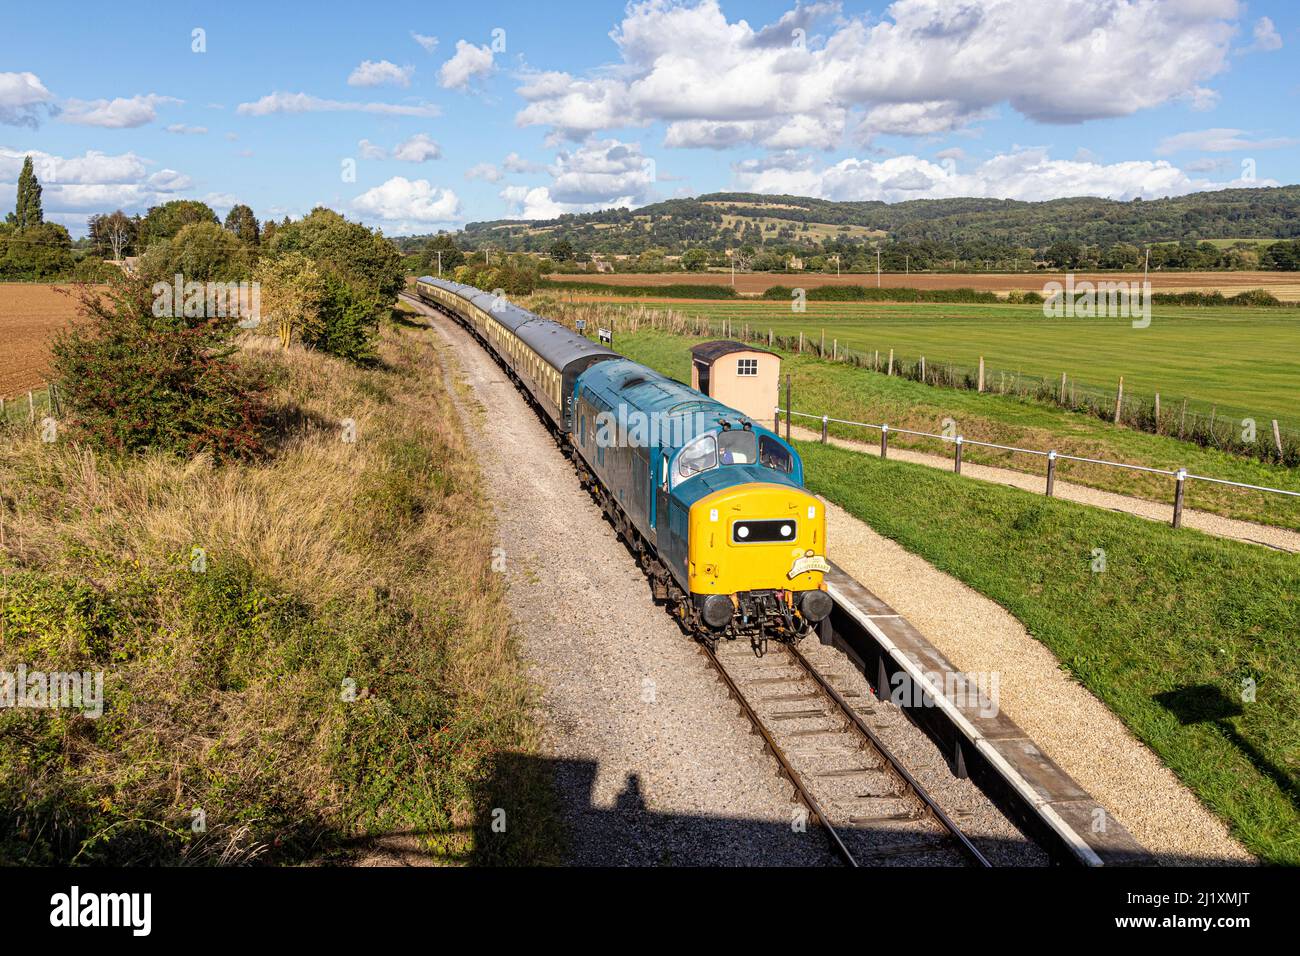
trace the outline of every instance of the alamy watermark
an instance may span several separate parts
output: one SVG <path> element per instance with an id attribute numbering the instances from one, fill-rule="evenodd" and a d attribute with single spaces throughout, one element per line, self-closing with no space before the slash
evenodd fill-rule
<path id="1" fill-rule="evenodd" d="M 178 273 L 171 283 L 159 281 L 150 288 L 154 296 L 152 311 L 155 317 L 188 318 L 237 318 L 242 328 L 255 328 L 261 321 L 261 283 L 254 281 L 228 282 L 186 282 L 183 275 Z"/>
<path id="2" fill-rule="evenodd" d="M 1151 286 L 1148 280 L 1136 281 L 1075 281 L 1074 273 L 1067 273 L 1064 284 L 1055 280 L 1047 282 L 1043 288 L 1043 315 L 1048 318 L 1114 318 L 1119 317 L 1132 319 L 1132 328 L 1147 328 L 1151 320 Z"/>
<path id="3" fill-rule="evenodd" d="M 63 709 L 80 710 L 87 718 L 100 718 L 103 714 L 103 672 L 72 672 L 29 670 L 26 664 L 19 664 L 16 671 L 0 670 L 0 709 L 35 709 L 48 710 Z"/>
<path id="4" fill-rule="evenodd" d="M 900 708 L 930 707 L 937 706 L 934 691 L 939 691 L 957 707 L 977 711 L 981 717 L 995 717 L 999 712 L 1000 672 L 963 673 L 950 671 L 945 673 L 927 672 L 922 675 L 924 681 L 915 681 L 905 672 L 895 673 L 890 679 L 889 701 Z"/>

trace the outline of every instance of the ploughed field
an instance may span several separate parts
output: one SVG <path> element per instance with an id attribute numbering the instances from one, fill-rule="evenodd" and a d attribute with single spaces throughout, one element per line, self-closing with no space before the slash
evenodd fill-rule
<path id="1" fill-rule="evenodd" d="M 43 385 L 49 373 L 50 345 L 56 332 L 68 327 L 76 316 L 77 304 L 73 287 L 17 283 L 0 283 L 0 397 L 11 398 Z"/>
<path id="2" fill-rule="evenodd" d="M 1226 295 L 1257 288 L 1266 289 L 1283 301 L 1300 301 L 1300 273 L 1253 271 L 1228 272 L 1214 271 L 1158 272 L 1149 275 L 1153 292 L 1219 291 Z M 885 273 L 880 276 L 880 286 L 891 288 L 941 289 L 970 288 L 1004 294 L 1013 290 L 1038 291 L 1049 281 L 1065 282 L 1065 272 L 1036 271 L 1016 273 Z M 774 286 L 810 288 L 832 285 L 877 285 L 875 273 L 861 274 L 828 275 L 798 272 L 789 274 L 747 273 L 735 275 L 735 287 L 740 294 L 758 295 Z M 550 275 L 551 280 L 593 282 L 615 286 L 722 285 L 731 283 L 731 273 L 671 273 Z M 1142 273 L 1103 272 L 1099 273 L 1075 273 L 1075 281 L 1141 281 Z"/>

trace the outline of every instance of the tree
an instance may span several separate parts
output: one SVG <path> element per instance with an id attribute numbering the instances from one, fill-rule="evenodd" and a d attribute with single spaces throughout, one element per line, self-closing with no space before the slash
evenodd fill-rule
<path id="1" fill-rule="evenodd" d="M 228 318 L 190 319 L 156 311 L 149 278 L 118 274 L 106 295 L 97 289 L 82 292 L 79 311 L 88 320 L 55 338 L 52 362 L 74 435 L 96 448 L 122 452 L 152 451 L 188 455 L 207 450 L 218 460 L 256 458 L 265 452 L 266 418 L 264 398 L 267 386 L 255 370 L 229 361 L 234 320 Z"/>
<path id="2" fill-rule="evenodd" d="M 0 259 L 0 277 L 11 279 L 42 280 L 56 278 L 69 272 L 73 267 L 72 242 L 66 228 L 58 224 L 41 222 L 21 230 L 10 228 L 3 244 L 3 255 Z"/>
<path id="3" fill-rule="evenodd" d="M 254 247 L 258 246 L 260 239 L 260 230 L 258 221 L 251 208 L 244 204 L 238 204 L 232 207 L 225 220 L 224 228 L 233 234 L 247 245 Z"/>
<path id="4" fill-rule="evenodd" d="M 566 239 L 560 239 L 552 243 L 547 251 L 550 258 L 558 262 L 565 262 L 573 259 L 575 255 L 574 245 Z"/>
<path id="5" fill-rule="evenodd" d="M 450 236 L 444 233 L 428 241 L 424 248 L 424 270 L 431 274 L 438 274 L 439 262 L 444 273 L 449 273 L 453 271 L 465 262 L 465 255 Z"/>
<path id="6" fill-rule="evenodd" d="M 196 222 L 185 226 L 171 239 L 152 244 L 140 262 L 140 272 L 154 278 L 166 281 L 176 274 L 182 275 L 187 282 L 236 281 L 248 278 L 251 264 L 249 250 L 240 240 L 214 222 Z"/>
<path id="7" fill-rule="evenodd" d="M 1058 241 L 1049 246 L 1045 254 L 1045 258 L 1049 264 L 1055 267 L 1068 269 L 1076 267 L 1081 259 L 1083 250 L 1079 242 L 1067 241 Z"/>
<path id="8" fill-rule="evenodd" d="M 190 200 L 175 200 L 149 209 L 141 223 L 139 232 L 142 245 L 146 247 L 150 244 L 161 239 L 170 239 L 176 235 L 187 225 L 195 223 L 209 223 L 220 226 L 220 220 L 210 207 L 200 201 Z"/>
<path id="9" fill-rule="evenodd" d="M 42 188 L 35 175 L 31 156 L 26 156 L 18 179 L 15 211 L 7 217 L 7 221 L 19 232 L 43 224 L 43 211 L 41 199 Z"/>
<path id="10" fill-rule="evenodd" d="M 707 250 L 699 247 L 694 247 L 687 250 L 681 257 L 681 264 L 684 270 L 693 272 L 704 270 L 708 264 L 709 254 Z"/>
<path id="11" fill-rule="evenodd" d="M 320 311 L 325 292 L 322 275 L 304 254 L 294 251 L 273 259 L 264 259 L 255 273 L 255 279 L 260 285 L 262 310 L 278 334 L 282 347 L 288 348 L 295 334 L 301 339 L 315 338 L 319 327 Z"/>
<path id="12" fill-rule="evenodd" d="M 125 252 L 134 244 L 139 229 L 139 220 L 128 217 L 119 209 L 113 213 L 93 216 L 88 221 L 89 237 L 100 259 L 109 256 L 120 263 Z"/>
<path id="13" fill-rule="evenodd" d="M 383 236 L 328 209 L 318 207 L 302 220 L 283 225 L 277 230 L 271 252 L 275 254 L 298 250 L 311 258 L 322 272 L 331 273 L 351 282 L 382 306 L 391 303 L 405 286 L 406 277 L 401 255 L 393 244 Z"/>

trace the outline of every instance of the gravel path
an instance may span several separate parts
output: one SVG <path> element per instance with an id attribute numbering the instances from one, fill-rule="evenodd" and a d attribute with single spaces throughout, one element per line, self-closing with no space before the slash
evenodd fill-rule
<path id="1" fill-rule="evenodd" d="M 1215 536 L 1262 545 L 1289 552 L 1300 552 L 1300 533 L 1186 508 L 1183 512 L 1183 525 Z M 1172 515 L 1172 503 L 1159 503 L 1058 480 L 1054 483 L 1054 495 L 1058 498 L 1130 514 L 1168 524 Z M 1001 468 L 966 462 L 962 466 L 962 476 L 1019 488 L 1043 494 L 1045 477 Z M 952 458 L 890 446 L 889 458 L 950 471 L 953 467 Z M 879 456 L 879 445 L 832 437 L 829 444 L 855 451 Z M 791 436 L 803 440 L 820 440 L 820 432 L 792 425 Z"/>
<path id="2" fill-rule="evenodd" d="M 827 503 L 829 556 L 905 617 L 962 672 L 999 672 L 1000 706 L 1041 748 L 1115 816 L 1142 845 L 1170 864 L 1250 863 L 1254 858 L 1231 837 L 1225 824 L 1205 807 L 1147 747 L 1135 739 L 1105 705 L 1061 670 L 1053 653 L 1036 641 L 1008 611 L 879 534 L 840 508 Z"/>

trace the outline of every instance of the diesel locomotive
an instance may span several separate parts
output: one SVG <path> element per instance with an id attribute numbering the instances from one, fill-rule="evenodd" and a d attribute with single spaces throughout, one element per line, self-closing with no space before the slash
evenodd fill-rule
<path id="1" fill-rule="evenodd" d="M 539 413 L 647 574 L 656 600 L 667 602 L 686 630 L 707 641 L 748 636 L 753 641 L 799 639 L 828 617 L 833 604 L 825 589 L 826 520 L 822 503 L 803 487 L 803 465 L 798 453 L 775 433 L 731 408 L 555 323 L 510 303 L 503 296 L 442 279 L 422 277 L 415 284 L 416 297 L 462 324 L 499 362 Z"/>

